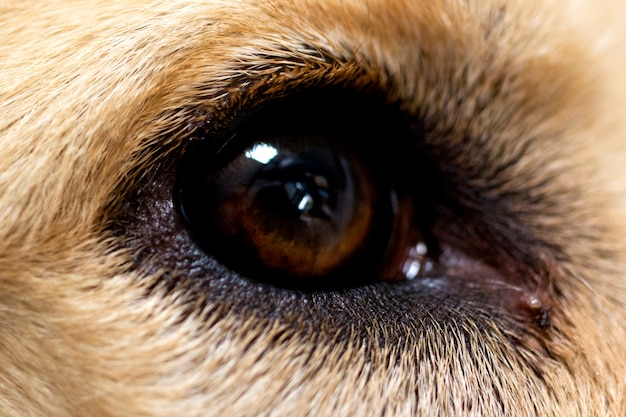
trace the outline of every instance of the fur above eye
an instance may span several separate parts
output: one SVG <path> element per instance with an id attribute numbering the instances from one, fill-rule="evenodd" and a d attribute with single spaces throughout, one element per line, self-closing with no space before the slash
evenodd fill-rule
<path id="1" fill-rule="evenodd" d="M 380 153 L 380 137 L 373 137 L 384 133 L 384 127 L 354 120 L 354 114 L 341 121 L 330 115 L 329 122 L 313 124 L 297 117 L 284 121 L 284 108 L 267 110 L 247 121 L 223 144 L 216 146 L 209 140 L 196 140 L 188 144 L 180 164 L 176 194 L 181 215 L 194 238 L 204 250 L 243 275 L 289 287 L 346 287 L 379 280 L 400 280 L 414 278 L 427 258 L 422 231 L 414 225 L 416 215 L 399 173 Z M 349 128 L 344 127 L 347 121 L 362 123 L 351 123 Z"/>

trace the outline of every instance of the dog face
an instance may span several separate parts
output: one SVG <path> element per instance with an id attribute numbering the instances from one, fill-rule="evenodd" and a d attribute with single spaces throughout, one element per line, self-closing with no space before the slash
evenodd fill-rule
<path id="1" fill-rule="evenodd" d="M 357 1 L 98 1 L 8 1 L 0 14 L 0 213 L 0 414 L 7 416 L 280 415 L 619 415 L 626 410 L 626 368 L 625 151 L 624 6 L 618 2 L 548 1 Z"/>

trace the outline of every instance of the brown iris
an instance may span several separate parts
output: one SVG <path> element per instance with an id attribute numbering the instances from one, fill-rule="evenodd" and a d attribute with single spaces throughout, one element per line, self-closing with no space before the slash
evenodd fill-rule
<path id="1" fill-rule="evenodd" d="M 235 156 L 219 169 L 206 175 L 196 173 L 193 181 L 187 180 L 181 190 L 181 210 L 202 244 L 223 261 L 232 264 L 236 263 L 250 275 L 273 279 L 319 280 L 335 275 L 338 271 L 370 275 L 375 263 L 368 252 L 385 250 L 385 243 L 380 244 L 380 235 L 389 233 L 391 217 L 390 189 L 383 195 L 377 186 L 377 181 L 359 156 L 342 150 L 336 145 L 330 146 L 326 138 L 313 134 L 295 136 L 286 134 L 241 146 L 236 136 L 219 152 Z"/>
<path id="2" fill-rule="evenodd" d="M 412 153 L 405 151 L 402 161 L 389 156 L 392 143 L 407 137 L 395 127 L 403 125 L 380 111 L 356 104 L 335 107 L 310 105 L 316 101 L 306 99 L 293 106 L 288 103 L 272 107 L 249 118 L 225 140 L 209 135 L 189 143 L 181 160 L 176 193 L 180 211 L 188 229 L 202 249 L 217 260 L 246 277 L 283 286 L 306 288 L 326 288 L 352 286 L 380 280 L 404 280 L 416 277 L 426 257 L 421 230 L 415 219 L 423 217 L 406 187 L 402 187 L 405 166 Z M 314 117 L 320 108 L 326 109 L 324 114 Z"/>

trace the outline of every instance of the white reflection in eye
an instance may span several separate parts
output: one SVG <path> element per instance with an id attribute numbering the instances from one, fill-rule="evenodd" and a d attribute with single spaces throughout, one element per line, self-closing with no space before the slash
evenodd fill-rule
<path id="1" fill-rule="evenodd" d="M 245 152 L 245 156 L 250 159 L 254 160 L 264 165 L 270 162 L 273 158 L 277 156 L 278 150 L 274 147 L 265 143 L 257 143 L 250 149 Z"/>
<path id="2" fill-rule="evenodd" d="M 403 272 L 407 280 L 411 280 L 418 276 L 421 271 L 428 272 L 432 269 L 432 263 L 426 259 L 428 249 L 425 243 L 421 242 L 410 248 L 407 261 L 404 263 Z"/>

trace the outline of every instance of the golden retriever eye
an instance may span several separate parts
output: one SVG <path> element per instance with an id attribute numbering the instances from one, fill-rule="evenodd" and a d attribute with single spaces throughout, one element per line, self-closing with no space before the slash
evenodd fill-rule
<path id="1" fill-rule="evenodd" d="M 439 310 L 444 321 L 449 308 L 470 312 L 475 305 L 547 328 L 551 301 L 550 283 L 519 248 L 532 247 L 532 236 L 523 224 L 511 226 L 508 200 L 487 199 L 480 184 L 469 184 L 476 176 L 464 156 L 464 148 L 446 148 L 450 141 L 413 114 L 405 114 L 398 103 L 388 100 L 383 93 L 324 90 L 297 92 L 288 97 L 256 100 L 248 106 L 236 102 L 230 110 L 190 110 L 190 135 L 154 164 L 129 188 L 112 225 L 132 255 L 132 266 L 148 277 L 158 276 L 151 288 L 181 291 L 193 303 L 208 303 L 285 320 L 303 320 L 320 330 L 330 322 L 352 330 L 354 311 L 364 317 L 375 311 L 392 311 L 401 322 L 407 308 L 417 317 L 427 309 L 429 315 Z M 367 334 L 368 320 L 358 323 Z"/>
<path id="2" fill-rule="evenodd" d="M 414 278 L 427 262 L 427 250 L 422 231 L 416 226 L 413 205 L 402 185 L 402 168 L 391 165 L 380 139 L 389 134 L 403 134 L 376 121 L 366 120 L 370 115 L 353 110 L 346 112 L 334 107 L 324 122 L 310 120 L 312 108 L 307 110 L 304 117 L 294 114 L 293 107 L 300 103 L 274 105 L 247 120 L 225 141 L 196 140 L 188 144 L 180 164 L 177 191 L 179 210 L 190 232 L 203 249 L 226 265 L 248 277 L 289 287 L 330 288 L 352 286 L 379 280 L 402 280 Z M 383 117 L 381 123 L 390 121 Z"/>

